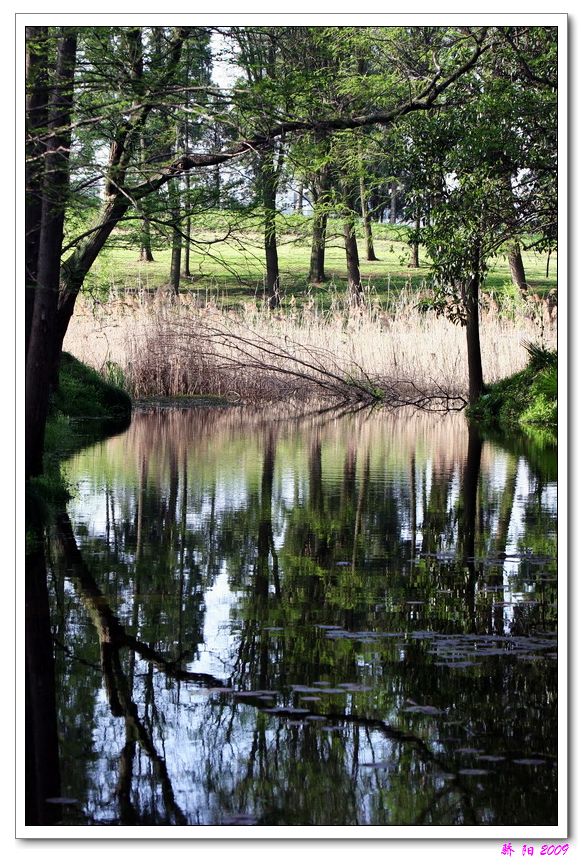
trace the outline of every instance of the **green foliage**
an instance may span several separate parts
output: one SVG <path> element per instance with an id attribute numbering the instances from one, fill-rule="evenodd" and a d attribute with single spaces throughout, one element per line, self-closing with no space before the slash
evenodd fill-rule
<path id="1" fill-rule="evenodd" d="M 534 436 L 541 444 L 549 444 L 556 440 L 558 413 L 558 354 L 533 344 L 528 344 L 530 360 L 526 368 L 515 375 L 491 385 L 475 406 L 467 410 L 468 416 L 482 425 L 507 432 L 521 431 L 530 436 Z"/>

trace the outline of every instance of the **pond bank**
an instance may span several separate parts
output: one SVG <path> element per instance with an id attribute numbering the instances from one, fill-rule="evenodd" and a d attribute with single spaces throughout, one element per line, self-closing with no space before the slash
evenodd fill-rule
<path id="1" fill-rule="evenodd" d="M 92 368 L 82 363 L 67 352 L 63 352 L 60 366 L 58 387 L 51 399 L 51 405 L 45 435 L 44 473 L 30 482 L 31 502 L 43 507 L 45 503 L 66 501 L 69 497 L 67 483 L 61 472 L 60 465 L 63 458 L 101 439 L 126 429 L 131 421 L 132 403 L 130 396 L 122 389 L 107 382 Z"/>

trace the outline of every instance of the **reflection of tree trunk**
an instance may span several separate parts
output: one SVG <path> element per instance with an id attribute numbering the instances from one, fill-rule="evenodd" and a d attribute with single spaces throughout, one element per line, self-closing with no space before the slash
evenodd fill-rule
<path id="1" fill-rule="evenodd" d="M 410 472 L 411 482 L 411 502 L 410 506 L 411 540 L 411 558 L 414 559 L 416 555 L 417 514 L 417 499 L 416 476 L 416 464 L 414 453 L 411 457 L 411 468 Z"/>
<path id="2" fill-rule="evenodd" d="M 518 467 L 516 461 L 512 456 L 508 455 L 507 460 L 507 474 L 504 487 L 501 498 L 496 534 L 493 540 L 493 551 L 502 555 L 505 551 L 508 543 L 508 535 L 516 491 L 518 475 Z"/>
<path id="3" fill-rule="evenodd" d="M 308 469 L 309 475 L 309 505 L 312 510 L 319 514 L 322 510 L 323 502 L 322 472 L 322 463 L 321 442 L 319 436 L 313 440 L 310 448 Z"/>
<path id="4" fill-rule="evenodd" d="M 68 515 L 63 511 L 57 518 L 58 538 L 66 564 L 70 570 L 74 585 L 97 631 L 100 644 L 104 681 L 112 713 L 125 718 L 128 741 L 130 736 L 138 743 L 150 759 L 160 788 L 169 819 L 175 825 L 185 825 L 186 819 L 175 801 L 171 783 L 164 759 L 158 754 L 150 734 L 139 717 L 137 707 L 132 699 L 131 689 L 122 668 L 119 649 L 126 647 L 139 654 L 178 679 L 200 682 L 212 686 L 218 686 L 224 684 L 211 676 L 181 670 L 177 664 L 167 661 L 148 645 L 128 635 L 114 614 L 86 565 L 77 546 Z M 131 749 L 128 744 L 121 758 L 126 761 L 124 770 L 127 784 Z"/>
<path id="5" fill-rule="evenodd" d="M 468 428 L 468 446 L 466 462 L 464 469 L 462 495 L 462 513 L 460 529 L 463 561 L 467 570 L 466 591 L 466 604 L 471 629 L 475 630 L 475 619 L 476 615 L 475 600 L 477 573 L 475 558 L 476 517 L 482 446 L 482 439 L 476 427 L 470 424 Z"/>
<path id="6" fill-rule="evenodd" d="M 261 485 L 260 519 L 258 529 L 257 558 L 257 565 L 255 577 L 255 595 L 264 599 L 268 599 L 269 589 L 269 556 L 273 546 L 272 519 L 272 502 L 275 456 L 275 438 L 271 428 L 266 436 L 264 451 Z"/>
<path id="7" fill-rule="evenodd" d="M 355 572 L 357 554 L 358 538 L 360 533 L 363 508 L 368 489 L 370 474 L 370 453 L 367 452 L 364 461 L 363 475 L 360 487 L 355 515 L 354 528 L 352 558 L 352 571 Z"/>
<path id="8" fill-rule="evenodd" d="M 475 545 L 478 481 L 479 481 L 482 446 L 482 439 L 476 427 L 470 424 L 468 428 L 468 446 L 466 462 L 464 469 L 462 493 L 462 513 L 460 529 L 462 548 L 462 553 L 464 560 L 475 557 Z"/>
<path id="9" fill-rule="evenodd" d="M 37 538 L 32 542 L 33 547 L 26 557 L 25 592 L 25 689 L 26 737 L 25 776 L 26 780 L 25 803 L 25 819 L 27 825 L 46 825 L 54 822 L 59 817 L 59 809 L 46 800 L 60 796 L 60 779 L 53 643 L 51 630 L 46 565 L 42 540 Z"/>
<path id="10" fill-rule="evenodd" d="M 345 504 L 353 499 L 356 487 L 356 448 L 353 441 L 350 441 L 348 445 L 344 463 L 343 472 L 342 502 Z"/>

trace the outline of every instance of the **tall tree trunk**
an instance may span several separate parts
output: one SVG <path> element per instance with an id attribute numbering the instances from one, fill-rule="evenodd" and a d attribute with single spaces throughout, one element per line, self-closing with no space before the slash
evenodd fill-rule
<path id="1" fill-rule="evenodd" d="M 295 201 L 294 208 L 295 213 L 299 215 L 303 215 L 304 191 L 304 184 L 302 180 L 296 193 L 296 197 Z"/>
<path id="2" fill-rule="evenodd" d="M 170 275 L 170 284 L 172 291 L 175 296 L 179 295 L 182 240 L 180 226 L 180 207 L 178 181 L 172 180 L 170 186 L 171 213 L 172 223 L 172 245 Z"/>
<path id="3" fill-rule="evenodd" d="M 327 222 L 328 214 L 325 212 L 315 211 L 312 226 L 312 243 L 310 263 L 310 270 L 308 278 L 309 282 L 318 284 L 325 282 L 326 278 L 325 269 L 325 253 Z"/>
<path id="4" fill-rule="evenodd" d="M 183 274 L 186 278 L 191 277 L 190 264 L 190 260 L 191 244 L 190 240 L 191 234 L 190 194 L 190 177 L 187 173 L 186 178 L 186 200 L 187 214 L 185 226 L 185 238 L 183 238 L 184 246 L 184 261 Z"/>
<path id="5" fill-rule="evenodd" d="M 518 241 L 511 241 L 508 250 L 508 261 L 513 283 L 519 290 L 523 298 L 527 299 L 529 287 L 526 278 L 524 265 L 522 257 L 520 245 Z"/>
<path id="6" fill-rule="evenodd" d="M 151 245 L 151 233 L 150 222 L 145 212 L 146 202 L 145 204 L 140 229 L 140 250 L 139 261 L 154 262 Z M 144 165 L 146 161 L 146 147 L 143 133 L 140 138 L 141 160 Z"/>
<path id="7" fill-rule="evenodd" d="M 464 288 L 464 298 L 466 314 L 466 337 L 468 364 L 469 401 L 472 405 L 484 392 L 484 387 L 481 354 L 479 316 L 480 318 L 479 303 L 480 279 L 480 253 L 479 244 L 476 243 L 474 257 L 474 272 L 466 282 Z"/>
<path id="8" fill-rule="evenodd" d="M 31 331 L 37 274 L 40 233 L 42 210 L 42 196 L 44 140 L 48 119 L 48 27 L 26 27 L 26 143 L 25 200 L 25 345 L 27 353 Z"/>
<path id="9" fill-rule="evenodd" d="M 328 215 L 327 206 L 327 197 L 330 187 L 328 171 L 324 169 L 320 171 L 314 181 L 313 188 L 314 212 L 312 226 L 312 242 L 310 262 L 310 269 L 308 277 L 308 282 L 319 284 L 325 282 L 326 278 L 325 269 L 325 252 Z"/>
<path id="10" fill-rule="evenodd" d="M 397 204 L 397 184 L 394 180 L 391 183 L 390 214 L 390 224 L 396 224 Z"/>
<path id="11" fill-rule="evenodd" d="M 420 219 L 420 212 L 417 206 L 415 213 L 415 227 L 412 239 L 410 244 L 411 248 L 411 256 L 409 264 L 409 267 L 415 269 L 419 268 L 419 241 Z"/>
<path id="12" fill-rule="evenodd" d="M 141 223 L 140 235 L 141 239 L 139 261 L 148 262 L 153 262 L 154 260 L 151 244 L 151 236 L 150 223 L 148 217 L 144 216 Z"/>
<path id="13" fill-rule="evenodd" d="M 358 304 L 362 303 L 363 295 L 363 289 L 361 279 L 358 248 L 356 237 L 354 212 L 351 210 L 347 210 L 345 215 L 343 228 L 348 277 L 348 289 L 351 300 Z"/>
<path id="14" fill-rule="evenodd" d="M 266 268 L 266 277 L 265 290 L 270 308 L 276 308 L 280 302 L 280 282 L 276 227 L 276 200 L 278 181 L 278 173 L 273 161 L 274 157 L 273 149 L 271 146 L 261 159 L 260 172 L 260 179 L 264 213 L 264 244 Z"/>
<path id="15" fill-rule="evenodd" d="M 26 477 L 41 475 L 44 437 L 51 385 L 57 360 L 57 316 L 65 207 L 69 192 L 69 177 L 70 123 L 73 100 L 73 84 L 77 39 L 75 31 L 67 29 L 67 33 L 59 42 L 54 86 L 49 103 L 48 144 L 45 159 L 42 212 L 40 231 L 37 279 L 26 367 L 25 415 L 26 419 Z"/>
<path id="16" fill-rule="evenodd" d="M 372 222 L 366 194 L 364 179 L 361 175 L 360 182 L 360 199 L 363 222 L 365 239 L 367 254 L 367 261 L 378 261 L 374 248 L 372 229 Z"/>

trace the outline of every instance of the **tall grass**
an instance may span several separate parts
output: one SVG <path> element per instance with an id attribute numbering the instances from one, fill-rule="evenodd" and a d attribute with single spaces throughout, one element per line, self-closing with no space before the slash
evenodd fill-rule
<path id="1" fill-rule="evenodd" d="M 283 311 L 270 312 L 260 303 L 247 303 L 235 312 L 225 310 L 209 292 L 202 301 L 193 295 L 183 294 L 176 303 L 166 295 L 114 295 L 105 303 L 92 305 L 86 299 L 80 302 L 67 335 L 65 349 L 126 387 L 134 397 L 215 394 L 251 402 L 330 393 L 361 401 L 376 399 L 394 404 L 444 402 L 466 397 L 467 385 L 465 329 L 419 307 L 419 293 L 404 291 L 382 304 L 373 291 L 367 292 L 365 304 L 356 308 L 332 288 L 329 306 L 325 309 L 309 299 L 296 309 L 292 304 Z M 554 349 L 556 341 L 556 323 L 540 304 L 514 299 L 503 308 L 486 301 L 482 310 L 481 329 L 484 374 L 487 383 L 508 376 L 523 368 L 529 359 L 524 345 L 530 341 Z"/>

